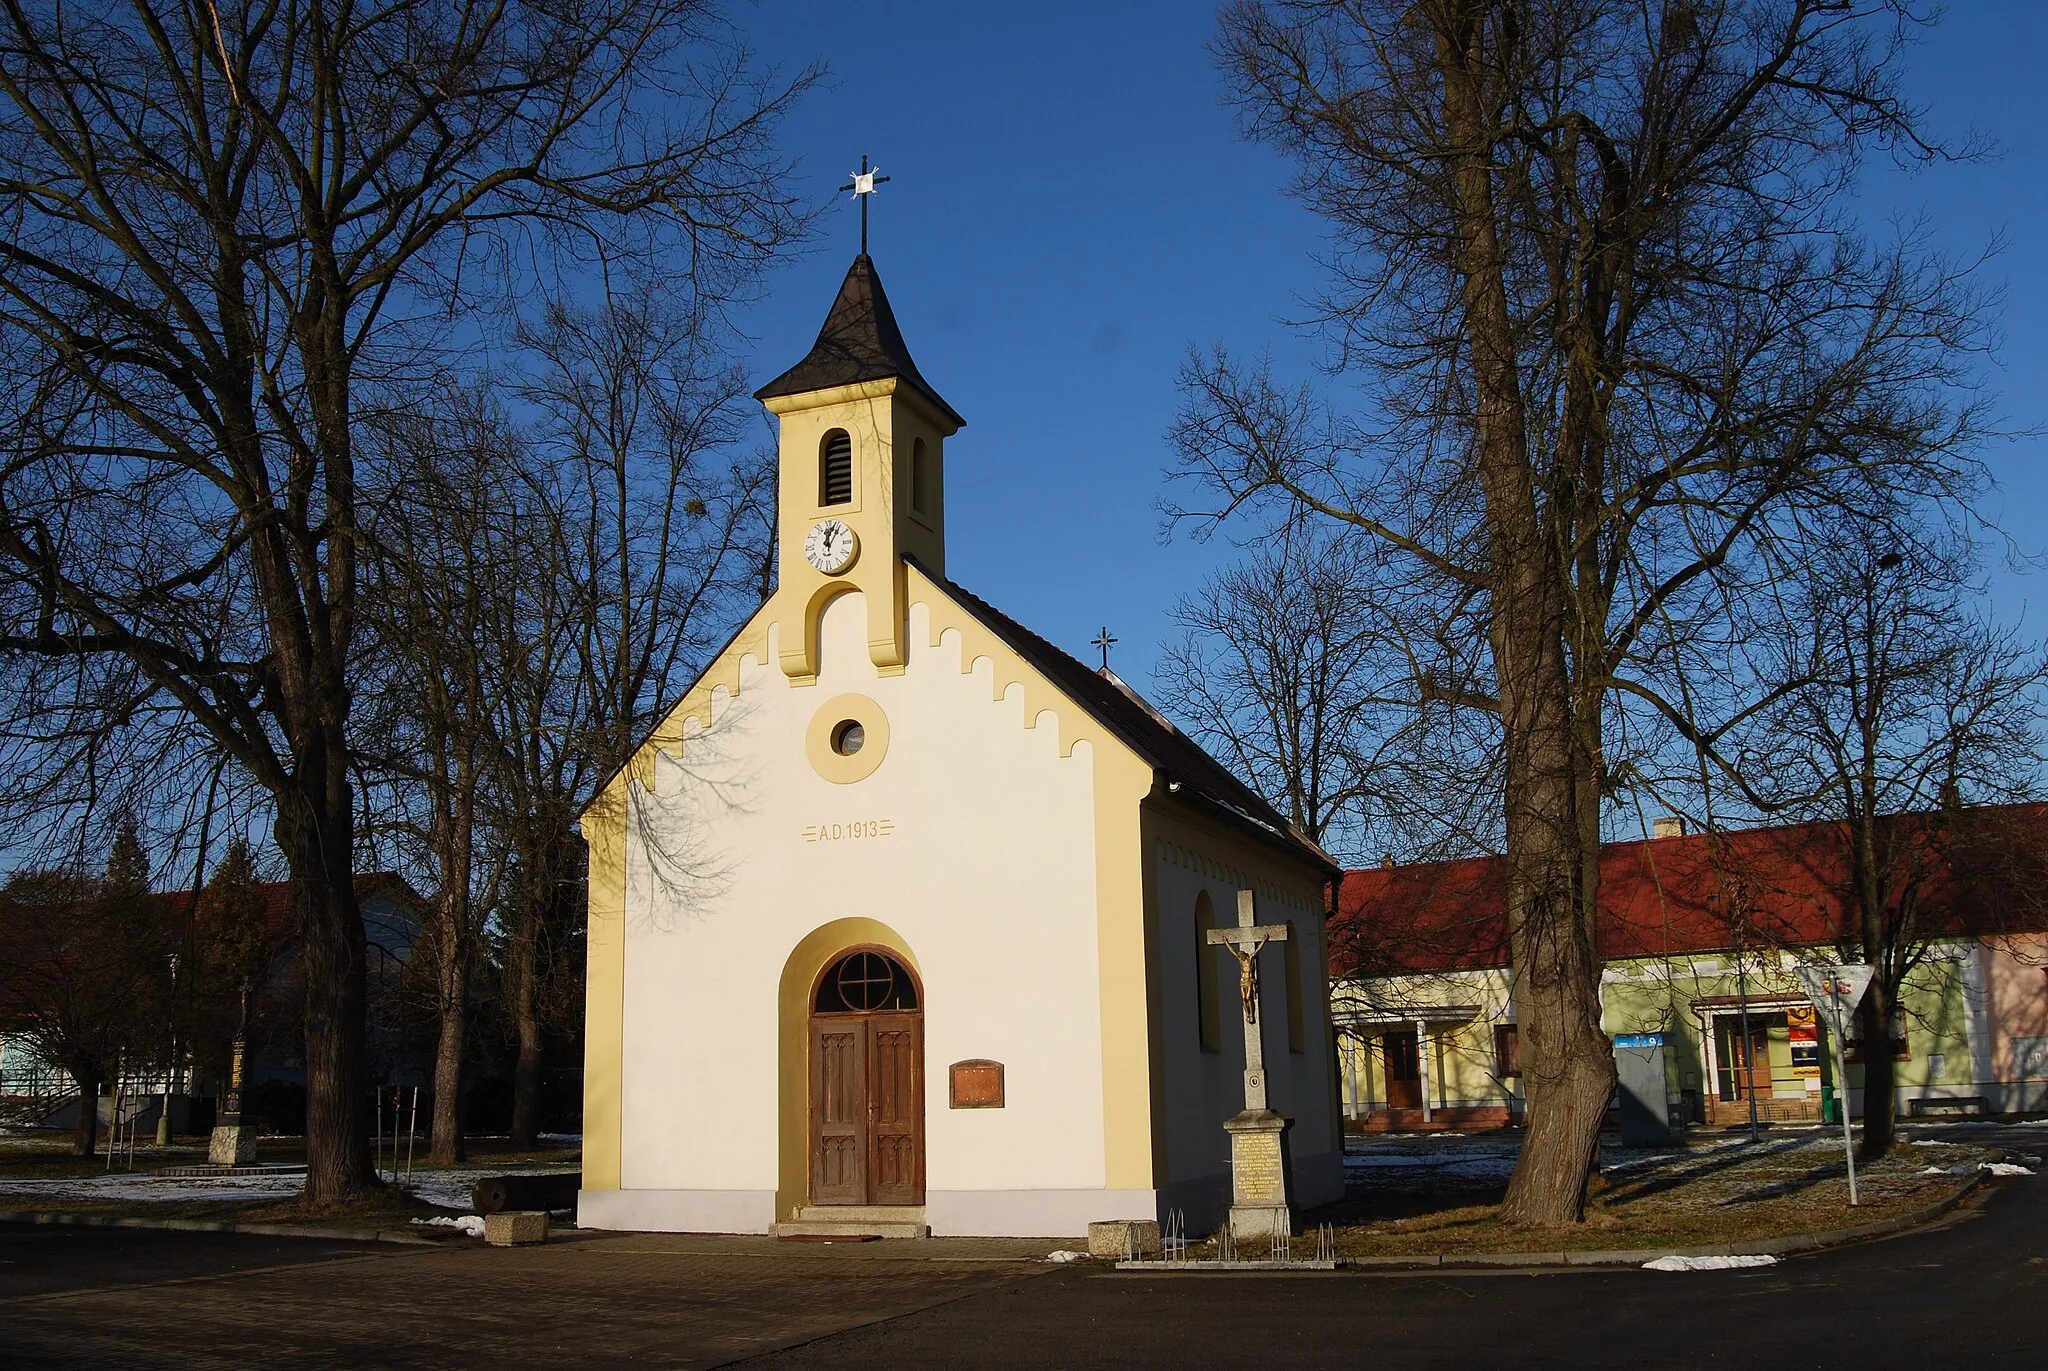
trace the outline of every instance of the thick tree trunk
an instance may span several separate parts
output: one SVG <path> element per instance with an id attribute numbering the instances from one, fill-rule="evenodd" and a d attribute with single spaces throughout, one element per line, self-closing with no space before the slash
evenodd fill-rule
<path id="1" fill-rule="evenodd" d="M 1891 1044 L 1890 1021 L 1894 994 L 1885 986 L 1883 975 L 1874 976 L 1859 1009 L 1863 1050 L 1863 1103 L 1862 1126 L 1858 1154 L 1865 1162 L 1880 1159 L 1891 1149 L 1895 1139 L 1895 1065 Z"/>
<path id="2" fill-rule="evenodd" d="M 1509 648 L 1503 660 L 1539 659 L 1534 690 L 1502 689 L 1503 709 L 1508 716 L 1507 889 L 1516 1014 L 1527 1105 L 1527 1130 L 1519 1162 L 1500 1213 L 1503 1221 L 1530 1226 L 1579 1222 L 1615 1080 L 1612 1050 L 1600 1026 L 1599 973 L 1592 914 L 1598 899 L 1597 793 L 1590 761 L 1574 743 L 1569 691 L 1562 688 L 1562 650 L 1540 640 L 1533 655 Z M 1502 673 L 1504 683 L 1524 674 L 1515 670 Z"/>
<path id="3" fill-rule="evenodd" d="M 78 1089 L 79 1099 L 79 1111 L 74 1133 L 72 1152 L 75 1157 L 93 1157 L 96 1153 L 98 1122 L 97 1102 L 100 1082 L 98 1072 L 89 1069 L 83 1070 L 75 1066 L 70 1069 Z"/>
<path id="4" fill-rule="evenodd" d="M 435 1165 L 452 1165 L 467 1159 L 462 1130 L 461 1096 L 466 1045 L 466 958 L 444 952 L 444 960 L 451 960 L 456 964 L 444 967 L 441 980 L 442 997 L 434 1079 L 434 1097 L 429 1158 Z"/>
<path id="5" fill-rule="evenodd" d="M 1598 894 L 1598 690 L 1575 691 L 1567 640 L 1568 537 L 1573 511 L 1569 504 L 1539 501 L 1545 478 L 1536 470 L 1506 280 L 1491 152 L 1502 129 L 1502 78 L 1487 50 L 1488 5 L 1448 3 L 1435 16 L 1445 119 L 1452 145 L 1464 329 L 1474 381 L 1476 463 L 1487 527 L 1492 656 L 1505 745 L 1506 892 L 1519 1040 L 1527 1105 L 1527 1135 L 1500 1216 L 1510 1224 L 1543 1225 L 1579 1222 L 1614 1079 L 1613 1059 L 1599 1022 L 1599 978 L 1592 917 Z M 1569 469 L 1580 454 L 1566 449 L 1554 461 Z M 1579 668 L 1597 680 L 1600 664 L 1581 662 Z"/>
<path id="6" fill-rule="evenodd" d="M 378 1188 L 371 1166 L 365 1026 L 367 999 L 367 945 L 352 883 L 349 800 L 343 780 L 339 813 L 330 810 L 324 823 L 310 822 L 288 802 L 280 806 L 275 832 L 288 866 L 294 904 L 300 919 L 302 956 L 305 970 L 304 1047 L 307 1081 L 307 1203 L 318 1206 L 343 1203 L 369 1195 Z"/>
<path id="7" fill-rule="evenodd" d="M 518 1043 L 515 1067 L 511 1142 L 514 1148 L 530 1148 L 537 1143 L 540 1081 L 542 1058 L 538 1003 L 537 964 L 538 912 L 528 908 L 513 935 L 510 967 L 514 1017 Z"/>
<path id="8" fill-rule="evenodd" d="M 475 768 L 464 749 L 458 752 L 452 782 L 445 807 L 437 806 L 441 888 L 438 903 L 438 994 L 439 1028 L 436 1056 L 430 1158 L 438 1165 L 450 1165 L 464 1158 L 461 1128 L 461 1099 L 466 1047 L 467 984 L 472 942 L 470 886 L 472 875 Z"/>

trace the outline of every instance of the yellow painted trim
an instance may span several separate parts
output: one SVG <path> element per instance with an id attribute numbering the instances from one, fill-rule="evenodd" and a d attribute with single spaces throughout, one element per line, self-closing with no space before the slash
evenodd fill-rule
<path id="1" fill-rule="evenodd" d="M 866 778 L 880 766 L 886 755 L 890 738 L 888 717 L 877 702 L 863 694 L 847 693 L 829 699 L 815 712 L 806 730 L 805 746 L 808 760 L 821 777 L 836 784 L 851 784 Z M 846 721 L 857 721 L 865 729 L 865 741 L 859 752 L 841 756 L 830 744 L 837 725 Z"/>
<path id="2" fill-rule="evenodd" d="M 816 587 L 807 599 L 795 633 L 786 632 L 778 641 L 778 654 L 783 672 L 795 685 L 815 684 L 820 622 L 826 606 L 834 599 L 861 589 L 860 584 L 852 580 L 829 579 Z"/>
<path id="3" fill-rule="evenodd" d="M 778 1151 L 776 1211 L 778 1219 L 793 1220 L 797 1208 L 807 1202 L 809 1174 L 809 1029 L 810 997 L 819 975 L 840 953 L 858 946 L 880 946 L 898 955 L 917 977 L 921 987 L 928 983 L 913 951 L 899 933 L 876 920 L 854 917 L 827 922 L 798 941 L 785 963 L 778 988 Z"/>
<path id="4" fill-rule="evenodd" d="M 620 807 L 619 823 L 623 825 L 623 801 L 630 783 L 652 787 L 657 756 L 664 752 L 680 758 L 687 721 L 694 718 L 705 730 L 711 727 L 715 692 L 722 688 L 735 699 L 740 694 L 742 662 L 748 657 L 767 665 L 769 629 L 775 619 L 772 600 L 764 604 L 719 655 L 710 662 L 677 703 L 607 783 L 584 813 L 586 826 L 602 801 L 615 801 Z"/>
<path id="5" fill-rule="evenodd" d="M 626 822 L 624 796 L 608 791 L 588 808 L 580 824 L 588 846 L 585 1043 L 583 1108 L 582 1186 L 591 1190 L 617 1190 L 622 1186 L 622 1074 L 624 1038 L 623 1005 L 625 956 Z"/>

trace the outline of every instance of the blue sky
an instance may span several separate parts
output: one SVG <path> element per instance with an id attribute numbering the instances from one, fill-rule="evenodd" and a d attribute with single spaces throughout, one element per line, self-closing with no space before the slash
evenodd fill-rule
<path id="1" fill-rule="evenodd" d="M 1230 549 L 1159 538 L 1165 431 L 1176 409 L 1175 372 L 1190 342 L 1226 341 L 1240 353 L 1270 349 L 1283 366 L 1304 373 L 1322 353 L 1318 339 L 1287 324 L 1316 285 L 1320 224 L 1281 193 L 1289 170 L 1273 153 L 1238 138 L 1204 47 L 1214 19 L 1211 5 L 827 3 L 787 0 L 734 11 L 765 57 L 792 66 L 822 58 L 833 74 L 788 123 L 787 147 L 803 159 L 803 189 L 824 203 L 866 151 L 891 178 L 873 205 L 872 252 L 922 372 L 969 422 L 948 448 L 949 574 L 1069 650 L 1093 660 L 1088 641 L 1104 623 L 1121 639 L 1112 663 L 1140 688 L 1147 684 L 1173 601 Z M 1994 160 L 1908 172 L 1873 166 L 1857 204 L 1872 220 L 1925 214 L 1946 249 L 1974 255 L 2001 234 L 2008 244 L 1989 272 L 2007 290 L 1994 386 L 2008 428 L 2048 430 L 2038 378 L 2048 357 L 2048 271 L 2039 254 L 2048 146 L 2036 105 L 2048 39 L 2048 5 L 1970 0 L 1912 53 L 1908 84 L 1943 137 L 1979 128 L 2000 143 Z M 763 382 L 804 354 L 858 244 L 858 217 L 842 199 L 814 250 L 775 269 L 764 300 L 739 318 L 755 344 L 749 371 Z M 2018 438 L 1985 451 L 2001 486 L 1986 509 L 2035 553 L 2047 544 L 2048 492 L 2039 439 Z M 2000 572 L 1995 588 L 2001 613 L 2017 616 L 2041 593 L 2039 577 Z"/>

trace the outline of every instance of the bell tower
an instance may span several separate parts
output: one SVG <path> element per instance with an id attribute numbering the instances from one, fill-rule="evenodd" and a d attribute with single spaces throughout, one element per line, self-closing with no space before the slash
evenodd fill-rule
<path id="1" fill-rule="evenodd" d="M 882 674 L 901 673 L 906 659 L 906 555 L 936 574 L 944 575 L 944 441 L 965 423 L 917 372 L 869 255 L 856 256 L 813 347 L 804 359 L 754 394 L 779 420 L 778 585 L 776 594 L 782 670 L 797 684 L 816 679 L 818 617 L 829 600 L 856 588 L 866 596 L 870 657 Z"/>

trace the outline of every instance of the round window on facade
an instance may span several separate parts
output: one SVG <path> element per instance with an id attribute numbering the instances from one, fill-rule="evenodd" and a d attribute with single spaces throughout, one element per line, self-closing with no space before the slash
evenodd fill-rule
<path id="1" fill-rule="evenodd" d="M 860 752 L 866 740 L 864 726 L 858 720 L 845 720 L 834 727 L 831 736 L 831 749 L 840 756 L 850 757 Z"/>

